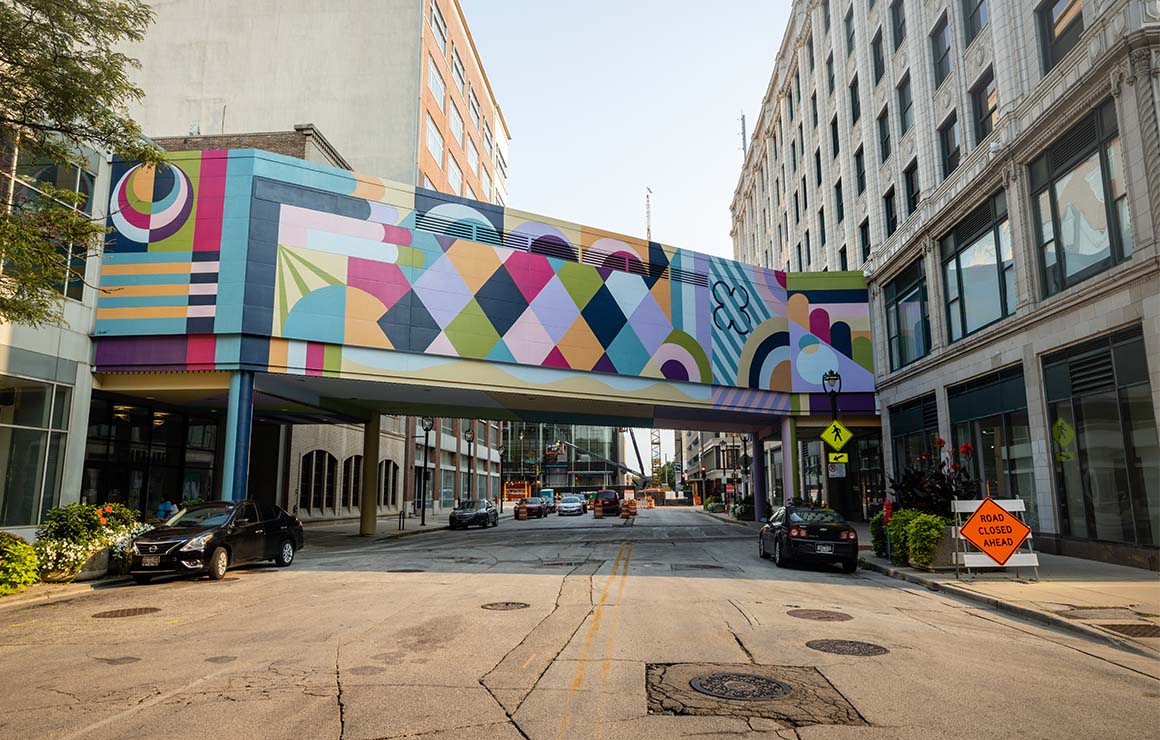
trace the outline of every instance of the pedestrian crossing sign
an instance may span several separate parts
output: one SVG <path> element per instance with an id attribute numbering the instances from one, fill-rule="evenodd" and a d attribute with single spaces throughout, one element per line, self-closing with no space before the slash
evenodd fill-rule
<path id="1" fill-rule="evenodd" d="M 843 424 L 836 420 L 822 433 L 821 437 L 834 451 L 841 451 L 851 438 L 851 433 Z"/>

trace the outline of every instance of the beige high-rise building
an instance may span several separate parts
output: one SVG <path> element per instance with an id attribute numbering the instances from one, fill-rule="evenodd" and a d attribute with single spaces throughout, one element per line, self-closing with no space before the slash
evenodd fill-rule
<path id="1" fill-rule="evenodd" d="M 1160 456 L 1156 420 L 1160 415 L 1160 263 L 1156 227 L 1160 212 L 1160 8 L 1144 0 L 1001 2 L 994 0 L 796 0 L 732 202 L 735 258 L 764 266 L 792 270 L 862 270 L 869 275 L 885 470 L 895 475 L 921 455 L 935 453 L 935 439 L 976 449 L 970 464 L 981 495 L 1024 499 L 1040 550 L 1160 568 Z"/>

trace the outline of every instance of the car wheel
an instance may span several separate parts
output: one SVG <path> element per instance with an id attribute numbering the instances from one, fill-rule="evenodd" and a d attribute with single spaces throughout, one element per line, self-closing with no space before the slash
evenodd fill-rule
<path id="1" fill-rule="evenodd" d="M 135 583 L 139 585 L 146 585 L 150 583 L 152 579 L 152 576 L 147 574 L 133 574 L 132 577 Z"/>
<path id="2" fill-rule="evenodd" d="M 493 518 L 491 524 L 492 527 L 497 527 L 499 522 L 499 518 L 497 513 Z"/>
<path id="3" fill-rule="evenodd" d="M 841 566 L 843 571 L 847 573 L 853 573 L 857 570 L 858 566 L 858 560 L 855 558 L 843 561 L 842 560 Z"/>
<path id="4" fill-rule="evenodd" d="M 773 557 L 775 564 L 779 567 L 788 567 L 788 558 L 784 556 L 781 543 L 779 539 L 775 539 Z"/>
<path id="5" fill-rule="evenodd" d="M 764 538 L 759 534 L 759 554 L 760 558 L 765 559 L 769 559 L 769 555 L 765 549 Z"/>
<path id="6" fill-rule="evenodd" d="M 224 548 L 220 547 L 214 550 L 210 555 L 207 573 L 208 577 L 212 580 L 221 580 L 224 576 L 228 568 L 228 553 Z"/>
<path id="7" fill-rule="evenodd" d="M 275 564 L 279 567 L 287 567 L 293 562 L 295 551 L 293 542 L 287 539 L 283 541 L 279 547 L 278 555 L 275 559 Z"/>

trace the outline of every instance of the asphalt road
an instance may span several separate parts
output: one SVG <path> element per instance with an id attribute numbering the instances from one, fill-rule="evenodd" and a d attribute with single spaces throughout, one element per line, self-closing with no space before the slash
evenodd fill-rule
<path id="1" fill-rule="evenodd" d="M 318 534 L 290 569 L 263 567 L 234 570 L 221 582 L 179 580 L 106 589 L 34 606 L 0 606 L 0 738 L 420 738 L 440 739 L 753 737 L 852 738 L 1155 738 L 1160 716 L 1160 668 L 1157 661 L 1027 623 L 872 573 L 843 574 L 835 568 L 780 569 L 758 557 L 752 531 L 687 509 L 642 511 L 634 527 L 585 517 L 503 522 L 498 529 L 431 533 L 388 542 Z M 737 672 L 765 678 L 705 682 L 729 690 L 776 686 L 762 680 L 775 677 L 790 693 L 763 701 L 716 700 L 690 690 L 689 678 Z M 863 641 L 887 649 L 880 655 L 834 655 L 807 647 L 806 642 L 825 639 Z M 795 608 L 841 612 L 846 621 L 816 621 L 788 615 Z M 139 608 L 157 610 L 126 618 L 93 618 L 102 611 Z M 496 612 L 479 608 L 491 602 L 524 602 L 527 608 Z"/>

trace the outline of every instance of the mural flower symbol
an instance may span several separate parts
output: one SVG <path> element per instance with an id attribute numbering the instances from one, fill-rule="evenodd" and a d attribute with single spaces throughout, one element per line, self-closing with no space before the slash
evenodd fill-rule
<path id="1" fill-rule="evenodd" d="M 749 334 L 753 327 L 752 320 L 746 310 L 749 306 L 749 294 L 745 287 L 740 285 L 730 286 L 721 280 L 713 283 L 712 292 L 716 305 L 713 311 L 713 320 L 717 327 L 723 331 L 733 330 L 743 336 Z"/>

